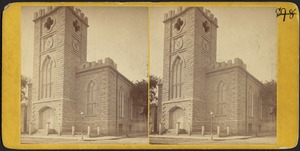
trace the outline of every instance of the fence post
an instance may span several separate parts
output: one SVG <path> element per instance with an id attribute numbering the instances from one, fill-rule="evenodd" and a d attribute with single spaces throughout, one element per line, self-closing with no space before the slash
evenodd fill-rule
<path id="1" fill-rule="evenodd" d="M 32 132 L 32 127 L 30 122 L 28 126 L 28 132 L 30 136 Z"/>
<path id="2" fill-rule="evenodd" d="M 189 128 L 188 135 L 191 136 L 192 127 L 190 123 L 189 125 Z"/>
<path id="3" fill-rule="evenodd" d="M 46 125 L 46 135 L 48 135 L 49 131 L 49 124 L 51 123 L 47 122 Z"/>
<path id="4" fill-rule="evenodd" d="M 89 139 L 90 135 L 90 126 L 88 126 L 87 129 L 87 136 Z"/>
<path id="5" fill-rule="evenodd" d="M 58 131 L 59 136 L 61 136 L 62 128 L 63 127 L 59 126 Z"/>
<path id="6" fill-rule="evenodd" d="M 221 136 L 220 135 L 220 126 L 217 126 L 217 137 Z"/>
<path id="7" fill-rule="evenodd" d="M 160 122 L 159 127 L 159 135 L 163 134 L 162 133 L 162 124 Z"/>
<path id="8" fill-rule="evenodd" d="M 177 122 L 176 127 L 176 132 L 175 132 L 177 136 L 179 133 L 180 122 Z"/>
<path id="9" fill-rule="evenodd" d="M 230 130 L 228 125 L 227 127 L 227 136 L 231 135 L 230 134 Z"/>
<path id="10" fill-rule="evenodd" d="M 75 132 L 75 126 L 72 126 L 72 135 L 74 138 Z"/>

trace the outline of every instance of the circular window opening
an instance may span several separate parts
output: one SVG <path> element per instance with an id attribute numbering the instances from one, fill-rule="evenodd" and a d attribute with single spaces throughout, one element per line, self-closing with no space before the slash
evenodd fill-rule
<path id="1" fill-rule="evenodd" d="M 211 30 L 210 29 L 208 21 L 204 21 L 202 25 L 206 34 L 207 33 Z"/>
<path id="2" fill-rule="evenodd" d="M 178 31 L 180 31 L 183 26 L 184 22 L 181 18 L 178 18 L 174 26 L 174 28 Z"/>
<path id="3" fill-rule="evenodd" d="M 73 20 L 73 25 L 75 32 L 79 32 L 80 31 L 80 27 L 79 22 L 80 21 L 76 20 L 74 22 Z"/>
<path id="4" fill-rule="evenodd" d="M 53 19 L 50 17 L 48 17 L 44 25 L 45 28 L 49 31 L 52 27 L 54 24 L 54 19 Z"/>

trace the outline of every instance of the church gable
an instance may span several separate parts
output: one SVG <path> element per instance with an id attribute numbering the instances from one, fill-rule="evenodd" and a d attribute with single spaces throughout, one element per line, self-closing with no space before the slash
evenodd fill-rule
<path id="1" fill-rule="evenodd" d="M 88 19 L 80 9 L 72 7 L 55 7 L 49 6 L 46 10 L 42 9 L 35 13 L 34 18 L 35 27 L 34 40 L 34 62 L 32 88 L 32 121 L 32 131 L 47 127 L 47 120 L 50 119 L 50 127 L 53 132 L 58 133 L 70 131 L 75 127 L 78 132 L 78 127 L 85 127 L 89 126 L 92 130 L 98 130 L 105 134 L 121 134 L 125 130 L 136 126 L 136 123 L 128 120 L 131 116 L 131 112 L 138 110 L 130 105 L 134 103 L 130 96 L 130 91 L 133 83 L 129 80 L 117 70 L 117 65 L 111 58 L 90 62 L 86 62 L 87 52 L 87 37 Z M 83 123 L 79 122 L 84 119 Z M 118 119 L 118 114 L 121 115 Z"/>
<path id="2" fill-rule="evenodd" d="M 206 121 L 213 115 L 217 125 L 224 129 L 230 127 L 232 133 L 247 133 L 250 131 L 247 127 L 251 127 L 259 119 L 258 112 L 262 117 L 262 101 L 259 95 L 260 90 L 264 85 L 247 71 L 247 65 L 239 58 L 225 62 L 216 62 L 216 51 L 218 20 L 210 11 L 201 7 L 178 7 L 177 11 L 172 10 L 165 14 L 164 22 L 165 26 L 164 41 L 164 57 L 162 98 L 162 126 L 167 129 L 172 129 L 176 128 L 176 120 L 179 128 L 184 130 L 201 131 L 210 124 Z M 174 113 L 172 107 L 179 106 L 184 110 L 179 110 Z"/>

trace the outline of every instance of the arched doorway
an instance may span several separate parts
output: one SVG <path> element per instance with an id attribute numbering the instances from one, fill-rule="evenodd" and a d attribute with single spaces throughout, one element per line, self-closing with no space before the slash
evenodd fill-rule
<path id="1" fill-rule="evenodd" d="M 169 115 L 169 129 L 175 129 L 176 127 L 176 125 L 179 121 L 179 124 L 180 122 L 179 129 L 183 129 L 184 111 L 182 108 L 178 107 L 174 107 L 174 108 L 170 110 Z"/>
<path id="2" fill-rule="evenodd" d="M 41 109 L 39 113 L 39 128 L 42 129 L 46 129 L 46 126 L 48 122 L 49 124 L 49 129 L 53 129 L 54 113 L 53 109 L 49 107 L 48 107 Z"/>

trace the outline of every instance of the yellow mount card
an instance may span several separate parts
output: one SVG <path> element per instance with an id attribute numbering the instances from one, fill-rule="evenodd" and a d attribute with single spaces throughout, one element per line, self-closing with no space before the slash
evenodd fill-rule
<path id="1" fill-rule="evenodd" d="M 2 131 L 3 145 L 8 148 L 21 149 L 169 149 L 271 149 L 294 148 L 298 143 L 299 55 L 299 10 L 295 4 L 284 2 L 259 2 L 253 3 L 245 2 L 141 3 L 66 3 L 13 3 L 6 6 L 3 12 L 2 29 Z"/>

